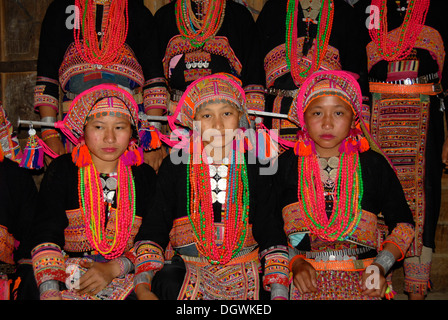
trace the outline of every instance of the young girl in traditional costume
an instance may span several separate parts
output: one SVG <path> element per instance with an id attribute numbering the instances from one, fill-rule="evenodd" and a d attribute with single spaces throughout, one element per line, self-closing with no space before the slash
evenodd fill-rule
<path id="1" fill-rule="evenodd" d="M 281 217 L 275 218 L 272 206 L 259 207 L 259 198 L 271 199 L 272 175 L 260 175 L 261 164 L 246 151 L 245 145 L 252 145 L 249 139 L 244 139 L 244 129 L 249 121 L 246 109 L 244 92 L 239 81 L 229 74 L 215 74 L 194 81 L 185 92 L 173 116 L 194 132 L 187 147 L 177 151 L 165 159 L 158 174 L 157 201 L 141 228 L 136 245 L 136 293 L 140 299 L 199 299 L 254 300 L 266 297 L 269 291 L 273 299 L 286 298 L 289 278 L 286 238 L 283 232 Z"/>
<path id="2" fill-rule="evenodd" d="M 366 130 L 360 114 L 361 96 L 359 86 L 354 78 L 344 71 L 328 71 L 315 73 L 306 80 L 300 90 L 290 116 L 302 128 L 294 148 L 287 151 L 280 157 L 277 188 L 280 200 L 279 213 L 283 212 L 284 228 L 290 247 L 290 269 L 292 273 L 290 299 L 377 299 L 389 293 L 385 277 L 396 261 L 403 258 L 413 238 L 413 218 L 399 182 L 391 166 L 383 155 L 369 148 L 370 144 L 378 151 L 374 141 L 366 138 Z M 381 222 L 384 218 L 385 226 Z"/>
<path id="3" fill-rule="evenodd" d="M 86 299 L 90 300 L 105 299 L 115 300 L 129 298 L 133 288 L 133 256 L 130 251 L 134 244 L 133 240 L 138 231 L 151 200 L 151 195 L 154 190 L 156 176 L 154 170 L 142 161 L 142 152 L 136 146 L 138 122 L 138 107 L 131 94 L 115 85 L 103 84 L 85 91 L 74 100 L 66 119 L 56 124 L 76 146 L 72 154 L 63 155 L 55 159 L 48 168 L 41 184 L 33 233 L 32 261 L 36 280 L 39 287 L 41 299 Z"/>

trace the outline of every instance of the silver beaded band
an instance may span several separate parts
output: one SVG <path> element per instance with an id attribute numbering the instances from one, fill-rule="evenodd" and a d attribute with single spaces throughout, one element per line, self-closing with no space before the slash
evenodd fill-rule
<path id="1" fill-rule="evenodd" d="M 134 284 L 135 288 L 138 284 L 142 284 L 145 283 L 150 285 L 153 277 L 154 273 L 153 271 L 144 271 L 146 272 L 141 272 L 135 275 L 134 280 Z"/>
<path id="2" fill-rule="evenodd" d="M 119 263 L 120 267 L 120 275 L 117 277 L 123 277 L 132 271 L 134 267 L 133 263 L 127 258 L 125 257 L 120 257 L 115 260 Z"/>
<path id="3" fill-rule="evenodd" d="M 274 283 L 272 284 L 271 285 L 271 300 L 281 298 L 281 299 L 288 300 L 288 288 L 282 284 Z"/>
<path id="4" fill-rule="evenodd" d="M 149 125 L 154 127 L 160 131 L 162 128 L 162 124 L 159 122 L 149 122 Z"/>
<path id="5" fill-rule="evenodd" d="M 387 274 L 390 270 L 394 264 L 396 260 L 394 256 L 391 252 L 386 250 L 381 250 L 376 257 L 373 262 L 383 267 L 385 274 Z"/>
<path id="6" fill-rule="evenodd" d="M 44 282 L 39 286 L 39 290 L 40 294 L 42 294 L 46 292 L 46 291 L 53 290 L 59 291 L 59 282 L 56 280 L 48 280 Z"/>
<path id="7" fill-rule="evenodd" d="M 41 132 L 43 132 L 47 130 L 54 130 L 54 126 L 53 125 L 57 120 L 57 118 L 55 117 L 48 116 L 46 117 L 42 117 L 40 120 L 40 122 L 47 123 L 50 125 L 48 126 L 43 125 L 41 129 Z"/>

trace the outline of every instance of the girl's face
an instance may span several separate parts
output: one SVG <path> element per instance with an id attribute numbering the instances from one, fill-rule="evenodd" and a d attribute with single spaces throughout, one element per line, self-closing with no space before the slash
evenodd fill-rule
<path id="1" fill-rule="evenodd" d="M 195 115 L 195 121 L 200 121 L 201 128 L 201 135 L 204 146 L 207 149 L 211 149 L 213 154 L 214 149 L 220 149 L 220 151 L 227 146 L 234 140 L 235 130 L 239 128 L 239 121 L 242 114 L 233 106 L 227 103 L 217 102 L 219 103 L 209 103 L 198 111 Z M 223 154 L 224 157 L 227 154 Z"/>
<path id="2" fill-rule="evenodd" d="M 102 117 L 93 119 L 86 124 L 84 131 L 85 142 L 90 151 L 93 162 L 98 170 L 103 173 L 107 173 L 114 172 L 120 156 L 124 153 L 128 146 L 132 135 L 132 130 L 130 122 L 126 119 L 113 116 L 104 116 Z"/>
<path id="3" fill-rule="evenodd" d="M 326 96 L 315 99 L 311 102 L 304 114 L 305 126 L 311 138 L 315 143 L 315 147 L 318 154 L 322 157 L 330 157 L 339 155 L 338 149 L 342 142 L 348 135 L 351 129 L 355 127 L 354 115 L 350 106 L 343 100 L 336 96 Z"/>

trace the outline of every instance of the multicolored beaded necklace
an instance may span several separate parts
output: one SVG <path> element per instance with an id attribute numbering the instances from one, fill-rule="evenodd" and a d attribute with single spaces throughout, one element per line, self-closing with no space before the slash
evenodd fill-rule
<path id="1" fill-rule="evenodd" d="M 197 19 L 191 6 L 191 0 L 177 0 L 175 8 L 176 21 L 178 29 L 182 37 L 188 39 L 193 47 L 201 47 L 210 39 L 214 37 L 220 28 L 223 21 L 226 3 L 226 0 L 204 0 L 202 17 L 205 19 Z"/>
<path id="2" fill-rule="evenodd" d="M 116 210 L 110 210 L 109 213 L 115 215 L 110 217 L 115 222 L 113 234 L 106 232 L 106 201 L 101 183 L 100 175 L 93 163 L 85 167 L 80 167 L 78 171 L 78 193 L 85 225 L 85 229 L 88 240 L 92 247 L 100 253 L 107 259 L 113 259 L 121 255 L 125 249 L 129 239 L 135 216 L 135 186 L 130 165 L 128 167 L 119 159 L 118 164 L 116 195 Z"/>
<path id="3" fill-rule="evenodd" d="M 321 177 L 321 170 L 318 157 L 314 152 L 308 156 L 299 156 L 298 161 L 298 198 L 302 217 L 305 221 L 311 232 L 323 240 L 328 241 L 341 241 L 347 239 L 355 230 L 361 218 L 361 203 L 363 196 L 363 185 L 361 169 L 358 152 L 344 153 L 340 154 L 338 169 L 335 179 L 334 192 L 334 203 L 330 217 L 327 215 L 323 183 Z"/>
<path id="4" fill-rule="evenodd" d="M 117 0 L 111 1 L 110 5 L 104 5 L 104 15 L 102 31 L 97 32 L 96 27 L 96 4 L 95 0 L 75 0 L 75 4 L 82 16 L 82 20 L 80 23 L 80 28 L 74 28 L 74 33 L 75 45 L 78 53 L 82 56 L 84 60 L 100 67 L 101 66 L 117 63 L 120 58 L 120 50 L 126 41 L 129 21 L 128 16 L 128 0 Z"/>
<path id="5" fill-rule="evenodd" d="M 379 18 L 380 22 L 379 30 L 374 28 L 369 29 L 370 36 L 376 45 L 381 56 L 387 61 L 392 61 L 401 60 L 407 57 L 412 50 L 417 39 L 425 22 L 428 9 L 430 4 L 430 0 L 409 0 L 405 16 L 402 24 L 399 28 L 399 35 L 397 43 L 389 37 L 387 17 L 387 0 L 372 0 L 372 5 L 380 8 Z"/>
<path id="6" fill-rule="evenodd" d="M 237 151 L 232 151 L 228 172 L 225 211 L 222 217 L 224 226 L 224 232 L 222 246 L 216 245 L 216 227 L 215 227 L 210 180 L 209 164 L 203 161 L 202 152 L 190 155 L 190 162 L 187 166 L 187 210 L 189 219 L 196 237 L 198 250 L 211 264 L 224 265 L 239 253 L 242 248 L 246 238 L 249 218 L 249 186 L 246 163 L 244 158 L 244 154 Z"/>
<path id="7" fill-rule="evenodd" d="M 322 0 L 322 2 L 319 14 L 319 21 L 316 40 L 315 41 L 316 44 L 311 64 L 307 67 L 304 66 L 298 63 L 297 40 L 297 21 L 299 0 L 288 0 L 286 19 L 286 34 L 285 39 L 286 58 L 287 66 L 289 67 L 291 75 L 297 87 L 301 85 L 308 75 L 312 74 L 319 69 L 322 58 L 325 57 L 332 28 L 334 12 L 333 0 Z"/>

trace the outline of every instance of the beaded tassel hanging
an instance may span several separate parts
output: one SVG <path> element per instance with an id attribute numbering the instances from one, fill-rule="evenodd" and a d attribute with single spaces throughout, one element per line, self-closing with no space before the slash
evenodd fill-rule
<path id="1" fill-rule="evenodd" d="M 85 224 L 85 229 L 88 240 L 92 247 L 100 253 L 107 259 L 113 259 L 121 255 L 124 251 L 129 240 L 135 216 L 135 187 L 132 175 L 131 167 L 124 165 L 123 161 L 119 160 L 118 165 L 117 189 L 116 198 L 117 207 L 115 211 L 114 221 L 115 223 L 112 234 L 106 232 L 106 206 L 102 187 L 99 174 L 93 163 L 78 169 L 78 189 L 79 199 Z"/>
<path id="2" fill-rule="evenodd" d="M 387 0 L 372 0 L 372 6 L 380 7 L 380 25 L 379 29 L 371 28 L 369 30 L 371 38 L 376 45 L 381 56 L 387 61 L 392 61 L 401 60 L 407 57 L 412 50 L 417 39 L 425 22 L 427 12 L 430 4 L 430 0 L 409 0 L 406 12 L 402 25 L 399 28 L 399 36 L 397 42 L 393 41 L 389 36 L 387 17 Z"/>
<path id="3" fill-rule="evenodd" d="M 239 253 L 245 241 L 247 232 L 249 208 L 249 185 L 247 173 L 247 169 L 243 153 L 232 151 L 232 155 L 230 161 L 226 197 L 226 204 L 225 215 L 223 216 L 224 224 L 224 233 L 222 246 L 216 245 L 216 229 L 214 219 L 210 181 L 209 166 L 202 160 L 202 152 L 190 154 L 190 163 L 187 167 L 187 208 L 188 216 L 196 237 L 198 250 L 212 264 L 217 264 L 221 265 L 225 264 Z"/>
<path id="4" fill-rule="evenodd" d="M 312 233 L 326 241 L 346 240 L 356 229 L 361 217 L 361 203 L 363 196 L 363 185 L 361 169 L 358 152 L 342 153 L 340 157 L 338 171 L 335 180 L 335 190 L 333 210 L 329 218 L 326 212 L 323 184 L 321 180 L 318 156 L 314 153 L 308 156 L 304 156 L 298 157 L 298 198 L 303 218 Z"/>
<path id="5" fill-rule="evenodd" d="M 119 62 L 120 56 L 120 51 L 126 40 L 128 29 L 128 0 L 117 0 L 111 1 L 109 11 L 104 13 L 103 26 L 99 37 L 96 27 L 96 4 L 94 0 L 75 0 L 75 4 L 80 13 L 80 26 L 74 29 L 74 33 L 75 45 L 78 53 L 89 63 L 99 65 L 108 65 Z M 105 5 L 105 10 L 108 8 Z"/>
<path id="6" fill-rule="evenodd" d="M 189 39 L 192 46 L 195 47 L 201 47 L 210 39 L 214 37 L 218 31 L 224 19 L 226 0 L 209 0 L 205 1 L 205 6 L 203 14 L 202 13 L 203 19 L 198 19 L 195 15 L 191 7 L 191 0 L 177 0 L 175 8 L 176 21 L 178 29 L 182 37 Z"/>
<path id="7" fill-rule="evenodd" d="M 289 67 L 291 75 L 297 87 L 301 85 L 308 75 L 312 74 L 319 69 L 321 61 L 326 53 L 332 28 L 334 12 L 333 0 L 322 0 L 319 16 L 317 35 L 315 42 L 315 49 L 313 54 L 313 58 L 310 65 L 306 67 L 298 63 L 297 40 L 297 21 L 299 0 L 288 0 L 286 19 L 286 39 L 285 41 L 286 57 L 287 66 Z"/>

